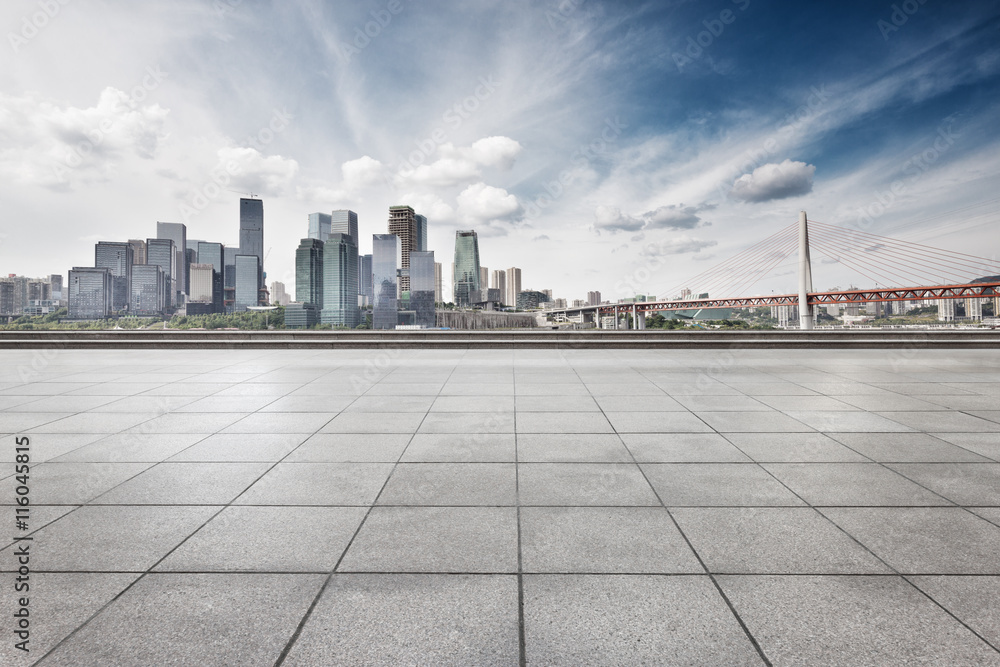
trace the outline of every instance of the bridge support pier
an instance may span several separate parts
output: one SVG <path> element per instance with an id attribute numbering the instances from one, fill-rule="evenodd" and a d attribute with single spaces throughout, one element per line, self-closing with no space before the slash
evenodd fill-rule
<path id="1" fill-rule="evenodd" d="M 799 270 L 798 299 L 800 330 L 812 330 L 815 320 L 812 306 L 808 305 L 808 294 L 813 291 L 808 231 L 807 215 L 805 211 L 801 211 L 799 219 Z"/>

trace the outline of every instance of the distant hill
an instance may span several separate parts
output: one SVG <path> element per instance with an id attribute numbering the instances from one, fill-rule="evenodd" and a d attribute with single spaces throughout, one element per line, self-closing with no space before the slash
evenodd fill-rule
<path id="1" fill-rule="evenodd" d="M 988 276 L 979 278 L 971 281 L 971 284 L 980 283 L 989 283 L 1000 282 L 1000 274 L 995 276 Z"/>

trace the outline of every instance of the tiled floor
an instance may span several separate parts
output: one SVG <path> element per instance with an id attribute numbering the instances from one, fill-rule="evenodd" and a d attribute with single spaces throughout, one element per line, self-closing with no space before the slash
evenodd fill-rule
<path id="1" fill-rule="evenodd" d="M 0 665 L 58 665 L 643 664 L 730 665 L 1000 665 L 1000 351 L 784 350 L 719 352 L 556 349 L 439 351 L 34 351 L 0 353 L 0 503 L 9 517 L 1 523 Z M 30 536 L 30 656 L 13 649 L 15 536 Z M 29 436 L 32 458 L 29 531 L 14 528 L 14 437 Z"/>

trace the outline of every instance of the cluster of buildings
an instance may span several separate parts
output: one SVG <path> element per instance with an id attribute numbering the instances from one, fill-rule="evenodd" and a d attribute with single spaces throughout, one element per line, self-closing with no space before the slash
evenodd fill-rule
<path id="1" fill-rule="evenodd" d="M 27 315 L 31 316 L 46 315 L 67 304 L 63 295 L 63 276 L 56 274 L 43 278 L 32 278 L 10 274 L 7 278 L 0 278 L 0 316 L 16 316 Z"/>

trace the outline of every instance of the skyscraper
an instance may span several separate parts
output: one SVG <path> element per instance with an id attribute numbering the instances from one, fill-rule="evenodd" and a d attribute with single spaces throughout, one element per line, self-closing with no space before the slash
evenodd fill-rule
<path id="1" fill-rule="evenodd" d="M 178 292 L 176 279 L 179 257 L 174 243 L 171 239 L 157 238 L 155 239 L 147 239 L 146 243 L 147 259 L 147 264 L 159 266 L 163 270 L 166 289 L 165 300 L 165 308 L 173 307 Z"/>
<path id="2" fill-rule="evenodd" d="M 373 253 L 372 257 L 373 277 L 373 329 L 394 329 L 398 322 L 397 305 L 397 265 L 400 248 L 400 241 L 398 237 L 392 234 L 375 234 L 373 238 Z"/>
<path id="3" fill-rule="evenodd" d="M 359 295 L 364 297 L 364 303 L 369 306 L 372 302 L 373 294 L 372 265 L 372 254 L 367 254 L 359 257 Z"/>
<path id="4" fill-rule="evenodd" d="M 360 313 L 357 302 L 358 292 L 358 259 L 357 248 L 350 235 L 331 232 L 323 248 L 323 306 L 320 316 L 320 323 L 351 328 L 356 327 L 360 321 Z"/>
<path id="5" fill-rule="evenodd" d="M 296 251 L 296 269 L 295 300 L 300 303 L 314 304 L 318 309 L 323 309 L 323 260 L 324 242 L 314 238 L 301 239 L 300 244 Z"/>
<path id="6" fill-rule="evenodd" d="M 517 302 L 517 297 L 521 290 L 521 268 L 512 267 L 506 270 L 506 296 L 504 300 L 505 305 L 512 306 L 516 306 Z"/>
<path id="7" fill-rule="evenodd" d="M 278 281 L 272 281 L 270 289 L 272 303 L 281 306 L 287 306 L 291 300 L 287 293 L 285 283 Z"/>
<path id="8" fill-rule="evenodd" d="M 257 289 L 264 287 L 263 278 L 264 243 L 263 238 L 264 217 L 262 200 L 240 198 L 240 221 L 239 254 L 244 256 L 253 255 L 258 258 L 258 276 Z M 254 303 L 248 305 L 257 305 L 256 298 Z"/>
<path id="9" fill-rule="evenodd" d="M 416 232 L 416 241 L 414 250 L 424 252 L 428 251 L 427 232 L 427 220 L 426 216 L 415 214 Z"/>
<path id="10" fill-rule="evenodd" d="M 156 316 L 162 314 L 165 308 L 166 284 L 164 272 L 159 266 L 151 264 L 147 265 L 135 265 L 133 268 L 130 309 L 132 315 L 143 317 Z"/>
<path id="11" fill-rule="evenodd" d="M 435 269 L 434 254 L 431 250 L 427 252 L 411 252 L 410 276 L 411 280 L 410 299 L 410 309 L 415 311 L 415 324 L 428 328 L 436 326 L 435 309 Z"/>
<path id="12" fill-rule="evenodd" d="M 587 295 L 587 305 L 592 306 L 601 304 L 601 293 L 598 291 L 590 291 Z"/>
<path id="13" fill-rule="evenodd" d="M 248 255 L 238 254 L 235 259 L 235 289 L 234 312 L 245 312 L 249 306 L 258 306 L 260 270 L 259 258 L 255 255 Z"/>
<path id="14" fill-rule="evenodd" d="M 435 262 L 435 303 L 443 303 L 442 267 L 442 263 L 438 262 Z"/>
<path id="15" fill-rule="evenodd" d="M 491 288 L 499 289 L 499 300 L 506 305 L 510 306 L 514 305 L 507 301 L 506 280 L 506 272 L 503 270 L 494 270 L 492 273 L 492 281 Z"/>
<path id="16" fill-rule="evenodd" d="M 486 292 L 489 286 L 489 269 L 484 266 L 480 266 L 480 287 L 481 293 L 478 300 L 484 301 L 487 300 Z"/>
<path id="17" fill-rule="evenodd" d="M 316 239 L 325 242 L 331 232 L 331 214 L 317 213 L 308 214 L 308 233 L 307 238 Z"/>
<path id="18" fill-rule="evenodd" d="M 215 272 L 212 265 L 207 263 L 195 263 L 190 266 L 189 273 L 190 281 L 188 298 L 189 302 L 195 302 L 201 304 L 214 304 L 214 276 Z"/>
<path id="19" fill-rule="evenodd" d="M 112 275 L 112 302 L 111 309 L 115 312 L 122 312 L 127 310 L 131 300 L 131 286 L 134 252 L 133 246 L 126 242 L 99 242 L 95 247 L 95 268 L 108 268 Z"/>
<path id="20" fill-rule="evenodd" d="M 175 261 L 176 272 L 171 274 L 171 278 L 174 283 L 173 289 L 178 293 L 187 294 L 187 254 L 186 225 L 181 223 L 157 222 L 157 239 L 169 239 L 173 241 L 175 251 L 178 255 Z M 181 300 L 175 294 L 173 300 L 180 304 Z"/>
<path id="21" fill-rule="evenodd" d="M 349 210 L 334 210 L 330 217 L 331 221 L 330 234 L 338 233 L 346 235 L 350 237 L 351 241 L 357 249 L 359 244 L 358 227 L 358 217 L 356 212 Z"/>
<path id="22" fill-rule="evenodd" d="M 68 314 L 70 319 L 105 319 L 111 313 L 113 288 L 111 270 L 107 268 L 87 267 L 74 267 L 69 273 L 69 295 Z"/>
<path id="23" fill-rule="evenodd" d="M 454 303 L 458 306 L 467 306 L 480 300 L 480 266 L 478 242 L 478 237 L 475 231 L 471 230 L 465 231 L 456 231 L 455 252 Z"/>
<path id="24" fill-rule="evenodd" d="M 416 215 L 412 207 L 405 206 L 391 206 L 389 210 L 390 214 L 388 225 L 388 233 L 397 236 L 399 240 L 400 256 L 400 267 L 399 288 L 400 292 L 408 292 L 410 288 L 409 274 L 411 250 L 416 250 L 415 245 L 417 241 Z"/>
<path id="25" fill-rule="evenodd" d="M 225 265 L 225 248 L 222 243 L 200 241 L 197 246 L 199 263 L 210 264 L 213 270 L 213 311 L 219 313 L 224 312 L 224 287 Z"/>
<path id="26" fill-rule="evenodd" d="M 133 257 L 134 259 L 133 264 L 139 265 L 143 265 L 147 263 L 146 258 L 146 242 L 140 239 L 131 239 L 127 242 L 133 247 Z"/>
<path id="27" fill-rule="evenodd" d="M 223 294 L 224 312 L 232 313 L 234 308 L 235 298 L 236 274 L 235 259 L 239 252 L 239 247 L 227 246 L 224 249 Z"/>

